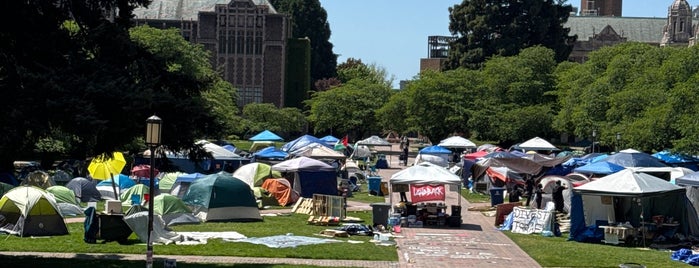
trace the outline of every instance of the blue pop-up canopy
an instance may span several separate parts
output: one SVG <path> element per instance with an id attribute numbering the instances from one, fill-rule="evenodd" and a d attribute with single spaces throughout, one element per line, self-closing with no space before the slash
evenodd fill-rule
<path id="1" fill-rule="evenodd" d="M 265 130 L 261 132 L 254 136 L 249 139 L 251 141 L 284 141 L 282 140 L 284 139 L 279 136 L 268 130 Z"/>
<path id="2" fill-rule="evenodd" d="M 449 154 L 453 153 L 449 150 L 445 148 L 438 145 L 434 145 L 432 146 L 426 147 L 420 150 L 419 153 L 424 154 L 429 154 L 433 155 L 440 154 Z"/>
<path id="3" fill-rule="evenodd" d="M 586 174 L 602 174 L 607 175 L 612 174 L 625 169 L 625 167 L 610 162 L 602 161 L 598 161 L 600 162 L 591 163 L 574 169 L 574 173 L 575 172 Z"/>

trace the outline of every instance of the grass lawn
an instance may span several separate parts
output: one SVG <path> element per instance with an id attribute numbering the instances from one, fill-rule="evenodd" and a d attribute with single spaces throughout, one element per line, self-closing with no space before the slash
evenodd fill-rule
<path id="1" fill-rule="evenodd" d="M 354 201 L 366 203 L 386 203 L 385 198 L 384 196 L 380 196 L 370 195 L 368 189 L 368 182 L 363 182 L 360 186 L 360 191 L 356 192 L 353 192 L 353 196 L 348 198 L 348 201 Z"/>
<path id="2" fill-rule="evenodd" d="M 206 245 L 154 245 L 154 254 L 173 255 L 235 256 L 246 257 L 274 257 L 316 259 L 343 259 L 397 261 L 398 257 L 395 247 L 378 246 L 368 241 L 373 238 L 368 236 L 355 236 L 348 238 L 335 238 L 344 242 L 302 246 L 295 248 L 288 248 L 274 249 L 261 245 L 239 242 L 225 242 L 219 239 L 210 239 Z M 0 251 L 35 251 L 85 253 L 121 253 L 142 254 L 145 250 L 145 244 L 140 242 L 134 233 L 124 245 L 114 242 L 110 242 L 103 244 L 88 244 L 83 241 L 84 228 L 82 223 L 72 223 L 68 225 L 70 234 L 65 236 L 59 236 L 36 238 L 20 237 L 9 235 L 0 235 Z M 236 231 L 248 237 L 260 237 L 292 233 L 296 235 L 315 237 L 322 230 L 335 227 L 307 225 L 306 222 L 309 216 L 304 214 L 295 214 L 288 216 L 265 217 L 263 222 L 238 223 L 234 222 L 216 223 L 204 223 L 196 225 L 182 225 L 173 227 L 173 231 L 196 231 L 205 232 L 228 231 Z M 348 216 L 361 218 L 367 222 L 371 222 L 372 212 L 349 212 Z M 364 242 L 355 244 L 346 242 L 348 240 Z"/>
<path id="3" fill-rule="evenodd" d="M 461 190 L 461 194 L 468 202 L 473 203 L 490 203 L 490 196 L 485 194 L 477 193 L 471 193 L 469 189 L 462 188 L 464 189 Z"/>
<path id="4" fill-rule="evenodd" d="M 17 256 L 8 257 L 0 256 L 0 262 L 6 267 L 40 267 L 63 268 L 93 268 L 97 267 L 104 268 L 125 268 L 138 267 L 140 268 L 144 266 L 145 261 L 108 260 L 102 259 L 90 259 L 92 260 L 76 259 L 44 258 L 39 259 L 30 257 Z M 224 267 L 247 268 L 290 268 L 313 267 L 317 268 L 321 266 L 304 266 L 294 265 L 272 264 L 211 264 L 185 263 L 179 262 L 176 267 L 197 268 L 211 268 Z M 154 259 L 153 267 L 163 267 L 163 260 Z"/>
<path id="5" fill-rule="evenodd" d="M 544 237 L 540 235 L 532 235 L 518 234 L 507 231 L 503 232 L 529 255 L 543 267 L 619 267 L 620 264 L 627 263 L 638 263 L 650 267 L 688 267 L 690 266 L 682 262 L 674 261 L 670 259 L 671 252 L 642 248 L 629 247 L 621 245 L 613 245 L 584 243 L 573 241 L 567 241 L 567 233 L 560 237 Z"/>

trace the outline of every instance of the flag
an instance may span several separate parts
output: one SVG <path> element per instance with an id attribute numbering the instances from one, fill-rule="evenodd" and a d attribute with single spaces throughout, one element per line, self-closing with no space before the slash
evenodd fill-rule
<path id="1" fill-rule="evenodd" d="M 342 143 L 346 148 L 348 145 L 348 137 L 346 134 L 342 139 Z"/>

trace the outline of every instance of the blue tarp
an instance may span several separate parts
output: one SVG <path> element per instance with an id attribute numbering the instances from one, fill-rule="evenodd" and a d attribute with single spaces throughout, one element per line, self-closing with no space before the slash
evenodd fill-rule
<path id="1" fill-rule="evenodd" d="M 283 145 L 281 148 L 282 151 L 292 154 L 302 148 L 313 143 L 317 143 L 332 149 L 331 147 L 327 146 L 327 144 L 323 141 L 313 136 L 309 135 L 305 135 Z"/>
<path id="2" fill-rule="evenodd" d="M 699 159 L 696 158 L 691 156 L 677 153 L 674 154 L 668 151 L 662 151 L 651 155 L 654 157 L 665 163 L 669 164 L 690 163 L 695 163 L 699 162 Z"/>
<path id="3" fill-rule="evenodd" d="M 279 136 L 268 130 L 265 130 L 261 132 L 254 136 L 249 139 L 251 141 L 284 141 L 282 140 L 284 139 Z"/>
<path id="4" fill-rule="evenodd" d="M 326 144 L 331 145 L 332 145 L 336 144 L 339 140 L 339 139 L 331 135 L 328 135 L 321 138 L 319 139 L 326 142 Z"/>
<path id="5" fill-rule="evenodd" d="M 449 154 L 453 153 L 449 150 L 445 148 L 438 145 L 434 145 L 432 146 L 426 147 L 420 150 L 419 149 L 419 153 L 424 154 L 436 155 L 441 154 Z"/>
<path id="6" fill-rule="evenodd" d="M 112 180 L 114 180 L 115 184 L 121 189 L 127 189 L 135 185 L 136 183 L 131 178 L 126 175 L 122 174 L 116 174 L 118 175 L 114 175 L 112 179 L 104 180 L 98 183 L 97 186 L 112 186 Z"/>
<path id="7" fill-rule="evenodd" d="M 607 175 L 612 174 L 625 169 L 625 167 L 609 162 L 603 161 L 592 163 L 576 168 L 572 171 L 585 174 L 602 174 Z"/>
<path id="8" fill-rule="evenodd" d="M 257 158 L 270 159 L 283 159 L 287 157 L 288 153 L 285 152 L 277 149 L 273 146 L 269 146 L 254 153 L 253 156 Z"/>
<path id="9" fill-rule="evenodd" d="M 180 182 L 190 182 L 190 183 L 195 180 L 204 176 L 206 176 L 205 174 L 197 173 L 189 173 L 191 174 L 186 174 L 178 176 L 175 182 L 175 183 Z"/>

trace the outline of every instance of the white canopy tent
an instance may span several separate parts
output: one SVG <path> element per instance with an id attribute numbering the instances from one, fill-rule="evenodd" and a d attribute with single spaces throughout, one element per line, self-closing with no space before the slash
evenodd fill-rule
<path id="1" fill-rule="evenodd" d="M 465 148 L 463 149 L 474 148 L 474 149 L 477 147 L 476 144 L 469 140 L 460 136 L 453 136 L 448 138 L 441 141 L 438 145 L 442 147 L 451 148 Z"/>
<path id="2" fill-rule="evenodd" d="M 559 149 L 547 141 L 539 137 L 535 137 L 522 143 L 517 146 L 520 149 L 528 151 L 531 150 L 535 151 L 539 150 L 550 151 L 558 151 Z"/>
<path id="3" fill-rule="evenodd" d="M 443 167 L 427 162 L 423 162 L 402 170 L 392 175 L 389 181 L 391 195 L 389 195 L 389 202 L 393 204 L 392 200 L 393 186 L 395 184 L 409 185 L 412 184 L 433 184 L 456 185 L 458 188 L 458 204 L 461 205 L 461 199 L 460 194 L 462 182 L 459 176 L 450 172 L 450 171 Z"/>

